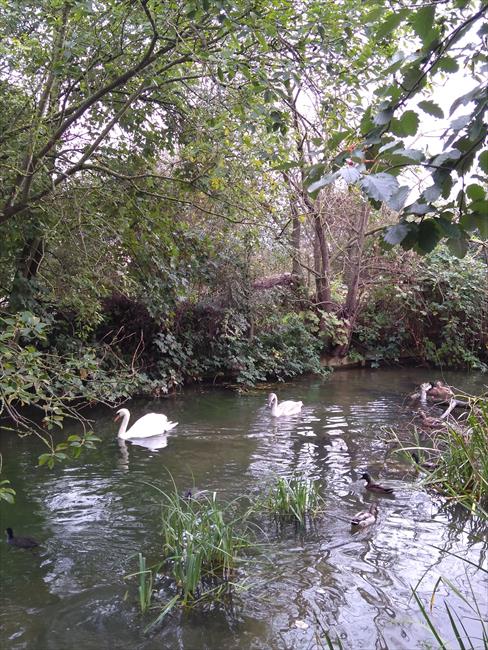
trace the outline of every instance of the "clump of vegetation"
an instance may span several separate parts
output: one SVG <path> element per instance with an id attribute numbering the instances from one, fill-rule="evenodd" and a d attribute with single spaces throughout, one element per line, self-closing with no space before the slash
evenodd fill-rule
<path id="1" fill-rule="evenodd" d="M 487 506 L 488 502 L 488 401 L 480 400 L 471 410 L 466 423 L 462 430 L 452 426 L 435 442 L 440 451 L 438 466 L 434 472 L 426 478 L 426 484 L 440 491 L 449 497 L 464 504 L 472 510 L 478 510 Z"/>
<path id="2" fill-rule="evenodd" d="M 162 561 L 152 569 L 147 568 L 145 558 L 139 554 L 139 603 L 142 613 L 146 612 L 154 601 L 153 585 L 161 574 L 169 578 L 174 594 L 164 606 L 153 624 L 158 624 L 175 606 L 190 607 L 207 602 L 223 601 L 237 586 L 237 568 L 243 559 L 241 553 L 252 545 L 252 533 L 247 521 L 248 511 L 240 514 L 237 501 L 222 505 L 218 502 L 216 492 L 209 495 L 202 494 L 197 498 L 179 495 L 176 490 L 172 493 L 163 493 L 162 528 Z"/>
<path id="3" fill-rule="evenodd" d="M 314 518 L 320 513 L 323 504 L 323 500 L 319 492 L 318 482 L 314 480 L 297 477 L 285 478 L 280 476 L 270 490 L 264 502 L 264 507 L 272 513 L 278 520 L 293 520 L 303 527 L 306 523 L 307 518 Z"/>
<path id="4" fill-rule="evenodd" d="M 405 259 L 402 278 L 398 282 L 380 283 L 370 292 L 369 299 L 360 313 L 353 337 L 353 350 L 365 356 L 374 356 L 379 360 L 398 360 L 403 356 L 414 356 L 428 361 L 435 365 L 486 370 L 486 324 L 488 316 L 488 293 L 486 289 L 486 262 L 480 257 L 468 255 L 461 261 L 449 253 L 446 248 L 440 248 L 424 258 Z"/>

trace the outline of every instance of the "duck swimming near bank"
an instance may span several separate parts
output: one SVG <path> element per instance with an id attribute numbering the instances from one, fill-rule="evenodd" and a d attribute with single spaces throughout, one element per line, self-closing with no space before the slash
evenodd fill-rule
<path id="1" fill-rule="evenodd" d="M 373 482 L 371 477 L 368 472 L 364 472 L 360 478 L 366 480 L 366 484 L 365 488 L 370 491 L 380 494 L 393 494 L 393 488 L 387 487 L 377 483 Z"/>
<path id="2" fill-rule="evenodd" d="M 373 503 L 370 506 L 368 510 L 362 511 L 357 513 L 351 520 L 351 525 L 357 527 L 361 528 L 369 526 L 373 524 L 377 521 L 378 513 L 378 509 L 377 505 Z"/>
<path id="3" fill-rule="evenodd" d="M 14 547 L 21 548 L 33 548 L 39 546 L 39 542 L 32 538 L 28 537 L 15 536 L 11 527 L 6 528 L 7 538 L 7 544 Z"/>
<path id="4" fill-rule="evenodd" d="M 135 422 L 128 431 L 127 428 L 130 417 L 130 411 L 124 408 L 118 410 L 115 419 L 117 421 L 122 418 L 118 433 L 119 438 L 124 439 L 147 438 L 165 433 L 175 427 L 179 423 L 169 421 L 165 414 L 150 413 L 142 417 Z"/>
<path id="5" fill-rule="evenodd" d="M 289 400 L 278 403 L 278 399 L 276 393 L 270 393 L 268 400 L 268 405 L 271 409 L 271 415 L 274 417 L 278 417 L 292 415 L 300 412 L 303 405 L 303 401 L 295 401 Z"/>

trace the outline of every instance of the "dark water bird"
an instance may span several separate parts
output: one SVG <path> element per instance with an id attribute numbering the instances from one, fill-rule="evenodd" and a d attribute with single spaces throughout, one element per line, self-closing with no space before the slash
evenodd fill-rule
<path id="1" fill-rule="evenodd" d="M 366 480 L 366 489 L 373 492 L 380 494 L 393 494 L 393 488 L 383 486 L 380 484 L 373 482 L 371 477 L 368 472 L 364 472 L 360 478 Z"/>
<path id="2" fill-rule="evenodd" d="M 413 451 L 411 455 L 414 461 L 417 466 L 428 471 L 434 471 L 439 466 L 435 463 L 429 461 L 421 462 L 419 456 L 417 452 Z"/>
<path id="3" fill-rule="evenodd" d="M 39 543 L 34 539 L 30 537 L 25 537 L 15 536 L 11 527 L 6 528 L 7 538 L 7 544 L 19 548 L 33 548 L 39 546 Z"/>
<path id="4" fill-rule="evenodd" d="M 362 511 L 357 513 L 351 520 L 351 525 L 362 528 L 362 527 L 366 527 L 375 523 L 377 519 L 378 515 L 378 509 L 377 505 L 373 503 L 370 506 L 368 510 Z"/>

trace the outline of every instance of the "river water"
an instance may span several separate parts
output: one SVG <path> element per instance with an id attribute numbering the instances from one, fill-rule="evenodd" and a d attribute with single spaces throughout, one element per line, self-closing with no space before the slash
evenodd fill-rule
<path id="1" fill-rule="evenodd" d="M 347 648 L 406 650 L 438 647 L 412 596 L 411 588 L 422 580 L 417 592 L 427 605 L 439 576 L 446 576 L 455 588 L 486 608 L 486 574 L 460 558 L 486 566 L 486 528 L 463 509 L 426 492 L 406 455 L 398 454 L 386 439 L 385 429 L 391 427 L 405 443 L 413 442 L 413 408 L 405 399 L 421 381 L 438 378 L 424 369 L 406 369 L 338 371 L 325 381 L 310 379 L 240 393 L 216 388 L 197 388 L 156 402 L 136 401 L 127 404 L 134 419 L 150 411 L 160 411 L 179 422 L 160 449 L 118 444 L 113 414 L 108 409 L 93 411 L 94 431 L 103 441 L 77 461 L 63 463 L 52 470 L 35 466 L 43 445 L 32 436 L 21 438 L 5 430 L 0 433 L 3 473 L 18 491 L 15 506 L 0 503 L 1 527 L 11 526 L 16 534 L 35 536 L 43 545 L 36 551 L 11 548 L 0 540 L 1 649 L 9 650 L 137 650 L 178 649 L 182 650 L 328 648 L 323 630 Z M 222 500 L 259 493 L 277 477 L 296 474 L 319 479 L 326 511 L 304 535 L 291 524 L 279 530 L 270 525 L 263 533 L 261 548 L 241 572 L 249 588 L 235 598 L 232 609 L 219 606 L 202 611 L 176 611 L 147 635 L 143 630 L 155 615 L 140 616 L 135 583 L 123 578 L 138 569 L 135 555 L 142 551 L 150 563 L 157 561 L 161 537 L 160 498 L 154 487 L 170 489 L 172 479 L 181 492 L 190 487 L 216 491 Z M 432 616 L 450 647 L 457 647 L 446 615 L 445 600 L 457 612 L 470 636 L 479 636 L 479 625 L 453 588 L 441 587 L 433 602 Z M 265 398 L 272 389 L 283 399 L 300 399 L 305 403 L 301 415 L 272 420 Z M 363 532 L 352 532 L 348 520 L 375 500 L 380 506 L 378 523 Z M 358 476 L 366 469 L 396 489 L 394 499 L 367 494 Z M 487 379 L 475 374 L 447 373 L 442 377 L 457 388 L 473 393 L 481 392 Z"/>

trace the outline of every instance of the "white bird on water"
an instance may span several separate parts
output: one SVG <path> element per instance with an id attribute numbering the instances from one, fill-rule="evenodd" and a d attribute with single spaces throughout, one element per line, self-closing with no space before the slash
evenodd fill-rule
<path id="1" fill-rule="evenodd" d="M 271 415 L 274 417 L 278 417 L 292 415 L 300 412 L 303 405 L 303 401 L 294 401 L 290 400 L 279 403 L 278 402 L 277 394 L 271 393 L 268 400 L 268 405 L 271 409 Z"/>
<path id="2" fill-rule="evenodd" d="M 130 411 L 124 408 L 117 411 L 115 421 L 122 419 L 118 433 L 118 437 L 124 440 L 128 439 L 147 438 L 164 433 L 174 428 L 179 423 L 169 421 L 166 415 L 162 414 L 152 413 L 147 414 L 136 421 L 128 431 L 127 428 L 130 417 Z"/>

